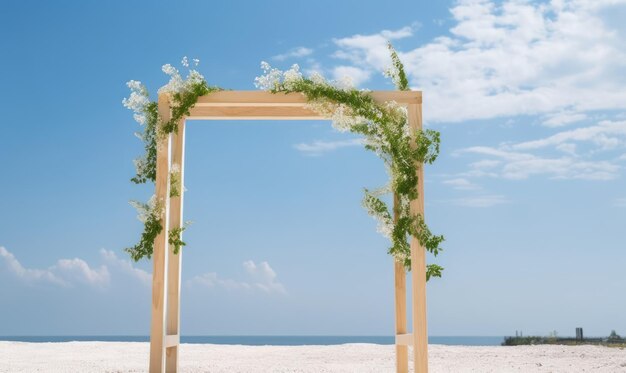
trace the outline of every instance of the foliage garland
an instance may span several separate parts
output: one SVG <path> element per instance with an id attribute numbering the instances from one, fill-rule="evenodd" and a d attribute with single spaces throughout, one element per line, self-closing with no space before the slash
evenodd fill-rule
<path id="1" fill-rule="evenodd" d="M 334 127 L 340 131 L 348 131 L 365 136 L 365 148 L 376 153 L 385 163 L 391 178 L 390 185 L 374 191 L 365 189 L 363 204 L 369 214 L 378 220 L 380 232 L 391 240 L 392 244 L 388 251 L 410 271 L 411 265 L 409 237 L 414 236 L 426 250 L 437 256 L 441 250 L 440 244 L 445 238 L 440 235 L 433 235 L 420 214 L 411 214 L 410 201 L 418 198 L 418 174 L 415 167 L 425 163 L 432 164 L 439 154 L 440 133 L 430 129 L 411 132 L 406 108 L 392 102 L 380 104 L 375 101 L 368 91 L 361 91 L 353 88 L 350 82 L 328 82 L 321 75 L 313 73 L 308 79 L 300 73 L 298 65 L 293 65 L 291 69 L 284 72 L 274 68 L 264 62 L 262 68 L 265 74 L 255 80 L 257 87 L 276 94 L 298 92 L 304 94 L 307 98 L 310 108 L 325 116 L 332 118 Z M 391 78 L 399 90 L 409 90 L 407 78 L 402 63 L 392 45 L 388 44 L 393 66 L 384 73 Z M 390 209 L 381 197 L 392 192 L 397 200 L 394 213 L 398 217 L 395 221 Z M 431 263 L 427 268 L 426 278 L 441 277 L 442 267 Z"/>
<path id="2" fill-rule="evenodd" d="M 158 140 L 170 134 L 178 131 L 178 124 L 183 117 L 189 114 L 199 97 L 222 89 L 218 87 L 209 86 L 203 76 L 196 69 L 190 69 L 187 76 L 184 80 L 178 70 L 171 65 L 167 64 L 162 67 L 162 71 L 171 77 L 169 82 L 159 90 L 159 94 L 170 94 L 171 118 L 167 121 L 163 121 L 158 112 L 158 105 L 156 101 L 151 101 L 146 87 L 138 81 L 131 80 L 127 84 L 131 91 L 130 97 L 123 99 L 123 105 L 134 112 L 134 118 L 143 128 L 143 133 L 136 133 L 137 137 L 144 142 L 145 154 L 140 158 L 135 160 L 136 176 L 130 180 L 135 183 L 140 184 L 150 182 L 154 184 L 156 177 L 156 160 Z M 144 223 L 144 230 L 138 243 L 131 247 L 125 249 L 135 262 L 145 257 L 150 258 L 153 253 L 153 247 L 156 236 L 163 230 L 163 201 L 157 201 L 154 194 L 147 204 L 134 201 L 130 203 L 139 211 L 138 219 Z M 178 197 L 183 188 L 180 176 L 180 165 L 173 164 L 169 175 L 170 189 L 170 197 Z M 181 234 L 186 228 L 187 222 L 184 227 L 176 227 L 168 230 L 168 241 L 176 254 L 186 243 L 180 239 Z M 185 56 L 181 62 L 184 67 L 189 68 L 189 61 Z M 200 61 L 194 60 L 196 67 Z"/>
<path id="3" fill-rule="evenodd" d="M 384 161 L 391 178 L 390 185 L 376 190 L 365 189 L 363 204 L 369 214 L 378 220 L 380 232 L 391 240 L 392 245 L 388 251 L 410 271 L 411 265 L 409 237 L 415 237 L 425 249 L 435 256 L 439 254 L 444 237 L 432 234 L 423 217 L 410 211 L 410 201 L 418 198 L 418 174 L 415 167 L 425 163 L 432 164 L 439 154 L 440 133 L 429 129 L 412 132 L 408 123 L 407 109 L 393 102 L 378 104 L 367 91 L 356 90 L 348 81 L 329 82 L 316 72 L 307 78 L 303 77 L 297 65 L 284 72 L 262 62 L 263 75 L 254 79 L 257 87 L 276 94 L 297 92 L 306 95 L 310 108 L 332 119 L 334 127 L 340 131 L 348 131 L 365 136 L 365 148 L 376 153 Z M 157 103 L 149 100 L 147 89 L 140 82 L 132 81 L 126 83 L 131 90 L 131 96 L 123 101 L 124 106 L 134 111 L 137 122 L 144 126 L 144 131 L 137 136 L 144 142 L 145 152 L 143 157 L 134 162 L 138 173 L 131 180 L 137 184 L 156 181 L 156 150 L 158 139 L 176 131 L 180 119 L 187 115 L 199 97 L 221 89 L 207 84 L 203 76 L 192 68 L 184 80 L 176 69 L 170 65 L 163 65 L 163 71 L 171 77 L 169 83 L 160 89 L 158 93 L 170 93 L 172 98 L 172 118 L 164 123 L 158 115 Z M 139 219 L 144 222 L 144 231 L 138 244 L 126 250 L 135 261 L 152 255 L 154 239 L 162 230 L 162 203 L 153 196 L 147 204 L 132 202 L 139 212 Z M 402 63 L 393 47 L 389 43 L 392 65 L 385 73 L 394 83 L 399 90 L 409 90 L 408 81 Z M 180 171 L 173 165 L 170 175 L 170 196 L 181 195 Z M 185 243 L 179 238 L 185 227 L 169 229 L 168 241 L 177 253 Z M 442 267 L 436 264 L 428 264 L 426 274 L 427 280 L 433 277 L 441 277 Z M 396 202 L 393 214 L 382 196 L 393 193 Z M 182 62 L 183 66 L 190 67 L 186 56 Z"/>

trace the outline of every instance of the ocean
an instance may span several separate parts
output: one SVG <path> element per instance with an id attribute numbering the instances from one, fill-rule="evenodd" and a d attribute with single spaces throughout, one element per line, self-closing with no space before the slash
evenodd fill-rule
<path id="1" fill-rule="evenodd" d="M 181 336 L 181 343 L 210 344 L 245 345 L 263 345 L 286 346 L 311 345 L 334 345 L 350 343 L 367 343 L 389 345 L 394 344 L 394 337 L 390 336 Z M 149 342 L 149 336 L 0 336 L 0 340 L 5 341 L 36 342 L 40 343 L 53 342 L 86 341 L 136 342 Z M 498 346 L 504 341 L 504 337 L 496 336 L 429 336 L 429 344 L 480 346 Z"/>

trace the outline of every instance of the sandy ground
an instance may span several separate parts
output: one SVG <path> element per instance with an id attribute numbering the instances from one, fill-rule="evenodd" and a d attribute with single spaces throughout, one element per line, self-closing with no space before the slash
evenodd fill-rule
<path id="1" fill-rule="evenodd" d="M 180 372 L 229 372 L 309 372 L 313 373 L 334 372 L 377 373 L 394 371 L 395 358 L 393 346 L 366 344 L 350 344 L 331 346 L 244 346 L 197 344 L 182 344 L 181 350 Z M 429 345 L 430 372 L 612 372 L 626 372 L 626 349 L 591 346 L 552 346 L 482 347 Z M 148 343 L 89 342 L 39 343 L 0 342 L 0 372 L 143 372 L 147 371 Z"/>

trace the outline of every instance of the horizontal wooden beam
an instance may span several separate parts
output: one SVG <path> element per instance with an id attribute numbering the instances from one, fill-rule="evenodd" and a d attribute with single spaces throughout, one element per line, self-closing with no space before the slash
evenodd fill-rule
<path id="1" fill-rule="evenodd" d="M 314 120 L 327 119 L 314 111 L 301 106 L 262 106 L 258 107 L 254 106 L 196 106 L 190 110 L 190 115 L 186 118 L 189 120 L 243 120 Z"/>
<path id="2" fill-rule="evenodd" d="M 234 106 L 241 107 L 246 106 L 259 107 L 276 106 L 287 107 L 291 106 L 298 107 L 304 107 L 307 103 L 307 99 L 302 93 L 279 93 L 275 94 L 264 91 L 218 91 L 198 98 L 196 107 L 223 107 Z M 418 104 L 422 102 L 422 96 L 421 91 L 373 91 L 369 93 L 376 101 L 381 102 L 394 101 L 400 104 Z"/>
<path id="3" fill-rule="evenodd" d="M 165 338 L 165 342 L 164 344 L 166 348 L 174 347 L 179 345 L 180 343 L 180 337 L 177 333 L 177 335 L 167 335 Z"/>
<path id="4" fill-rule="evenodd" d="M 400 334 L 396 335 L 396 342 L 395 340 L 396 345 L 413 345 L 413 338 L 411 333 L 407 333 L 409 334 Z"/>

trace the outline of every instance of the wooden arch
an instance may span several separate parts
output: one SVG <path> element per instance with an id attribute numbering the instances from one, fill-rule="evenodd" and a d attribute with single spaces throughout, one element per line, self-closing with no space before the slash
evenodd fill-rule
<path id="1" fill-rule="evenodd" d="M 200 97 L 188 116 L 182 119 L 178 125 L 178 131 L 160 139 L 157 147 L 156 186 L 156 198 L 164 203 L 163 230 L 155 239 L 153 256 L 152 309 L 150 344 L 150 373 L 178 372 L 180 336 L 180 293 L 182 250 L 175 255 L 168 242 L 169 229 L 182 227 L 184 188 L 180 188 L 180 196 L 170 198 L 170 170 L 173 164 L 179 164 L 181 184 L 184 178 L 185 121 L 190 120 L 314 120 L 328 119 L 308 108 L 305 96 L 299 93 L 285 94 L 274 94 L 262 91 L 220 91 Z M 395 323 L 396 365 L 398 373 L 408 372 L 409 364 L 408 345 L 414 345 L 414 362 L 415 372 L 426 373 L 428 369 L 427 348 L 426 289 L 426 275 L 425 251 L 416 238 L 412 238 L 410 244 L 413 267 L 412 276 L 412 314 L 414 329 L 413 333 L 407 332 L 406 295 L 406 272 L 402 264 L 394 261 L 395 291 Z M 378 102 L 394 101 L 408 107 L 408 121 L 413 130 L 422 129 L 422 96 L 420 91 L 375 91 L 370 94 Z M 423 166 L 416 163 L 416 170 L 419 174 L 419 199 L 411 202 L 411 212 L 424 214 Z M 171 118 L 170 98 L 166 95 L 158 95 L 158 112 L 165 122 Z"/>

